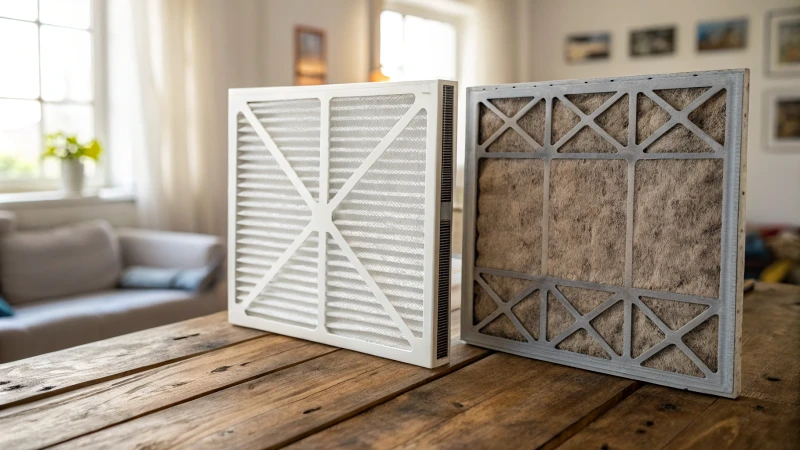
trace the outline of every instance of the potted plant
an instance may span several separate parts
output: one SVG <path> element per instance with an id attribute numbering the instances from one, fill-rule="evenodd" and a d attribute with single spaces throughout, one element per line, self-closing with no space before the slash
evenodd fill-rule
<path id="1" fill-rule="evenodd" d="M 83 162 L 87 159 L 98 161 L 103 150 L 98 141 L 94 139 L 81 144 L 75 135 L 68 135 L 62 132 L 47 134 L 45 148 L 42 158 L 53 157 L 61 160 L 61 174 L 62 188 L 67 196 L 80 196 L 82 192 L 84 183 L 84 167 Z"/>

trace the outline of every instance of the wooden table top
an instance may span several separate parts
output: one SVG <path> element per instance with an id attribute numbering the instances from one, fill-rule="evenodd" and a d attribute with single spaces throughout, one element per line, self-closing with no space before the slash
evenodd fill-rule
<path id="1" fill-rule="evenodd" d="M 682 391 L 491 351 L 455 342 L 450 366 L 430 370 L 341 349 L 227 324 L 224 312 L 11 363 L 0 365 L 0 449 L 66 448 L 364 448 L 427 447 L 476 448 L 798 448 L 800 444 L 800 287 L 760 283 L 744 299 L 743 395 L 736 401 Z"/>

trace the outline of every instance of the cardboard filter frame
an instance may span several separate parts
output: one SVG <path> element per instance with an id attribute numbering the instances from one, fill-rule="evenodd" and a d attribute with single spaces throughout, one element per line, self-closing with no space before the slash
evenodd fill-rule
<path id="1" fill-rule="evenodd" d="M 744 225 L 744 201 L 749 71 L 735 70 L 468 87 L 462 289 L 461 338 L 471 344 L 571 366 L 693 391 L 735 398 L 740 392 L 740 371 Z"/>

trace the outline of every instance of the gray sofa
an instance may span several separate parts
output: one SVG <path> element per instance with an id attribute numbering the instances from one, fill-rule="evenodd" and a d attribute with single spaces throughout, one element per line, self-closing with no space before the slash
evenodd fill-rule
<path id="1" fill-rule="evenodd" d="M 119 289 L 117 284 L 126 267 L 135 266 L 170 268 L 194 268 L 211 265 L 224 259 L 225 248 L 221 240 L 213 236 L 194 234 L 132 229 L 113 229 L 105 222 L 98 221 L 48 231 L 18 232 L 14 230 L 14 215 L 0 210 L 0 291 L 14 310 L 14 317 L 0 317 L 0 363 L 12 361 L 220 311 L 226 307 L 222 284 L 218 282 L 223 268 L 216 267 L 205 285 L 195 291 L 172 289 Z"/>

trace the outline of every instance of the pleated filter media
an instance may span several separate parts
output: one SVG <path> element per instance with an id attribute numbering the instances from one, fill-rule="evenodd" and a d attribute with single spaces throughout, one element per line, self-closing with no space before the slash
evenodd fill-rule
<path id="1" fill-rule="evenodd" d="M 469 343 L 554 362 L 700 392 L 735 397 L 739 394 L 741 305 L 743 276 L 744 172 L 749 75 L 746 70 L 723 71 L 477 87 L 468 89 L 467 159 L 465 185 L 462 338 Z"/>
<path id="2" fill-rule="evenodd" d="M 230 200 L 229 245 L 229 320 L 233 323 L 363 352 L 431 368 L 448 362 L 449 352 L 450 221 L 452 216 L 452 196 L 455 83 L 439 81 L 424 82 L 338 85 L 312 87 L 233 89 L 229 96 Z"/>

